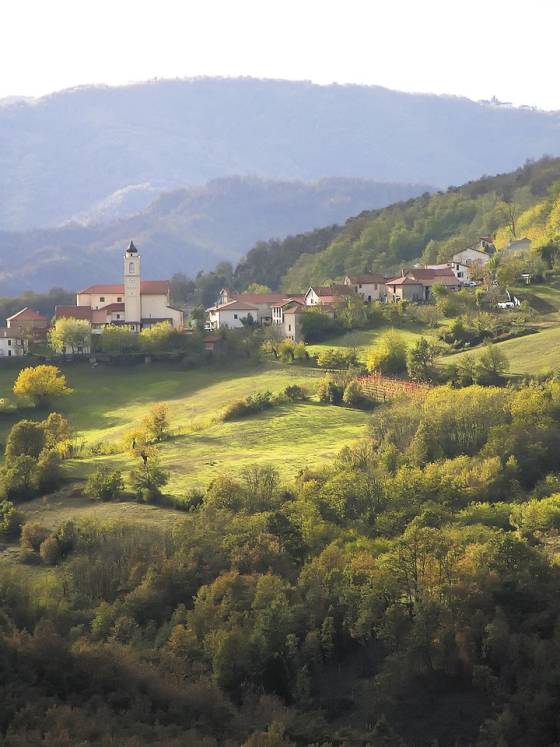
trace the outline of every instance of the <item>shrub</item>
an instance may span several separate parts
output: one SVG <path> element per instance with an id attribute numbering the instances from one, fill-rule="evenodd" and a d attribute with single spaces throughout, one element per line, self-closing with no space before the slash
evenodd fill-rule
<path id="1" fill-rule="evenodd" d="M 5 455 L 8 462 L 19 456 L 29 456 L 37 459 L 45 446 L 45 429 L 42 423 L 29 420 L 21 420 L 13 425 L 8 436 L 6 444 Z"/>
<path id="2" fill-rule="evenodd" d="M 14 537 L 19 535 L 24 519 L 22 514 L 18 511 L 11 502 L 7 500 L 0 501 L 0 533 L 8 537 Z"/>
<path id="3" fill-rule="evenodd" d="M 139 467 L 130 473 L 130 481 L 139 501 L 147 503 L 157 502 L 161 493 L 161 488 L 169 481 L 169 474 L 160 465 L 157 453 L 153 453 L 149 456 L 142 456 L 142 461 Z"/>
<path id="4" fill-rule="evenodd" d="M 488 342 L 478 361 L 476 373 L 476 381 L 481 384 L 488 385 L 493 385 L 501 383 L 504 379 L 505 375 L 509 369 L 509 362 L 506 356 L 498 346 Z"/>
<path id="5" fill-rule="evenodd" d="M 42 542 L 39 549 L 40 556 L 43 562 L 48 565 L 56 565 L 60 560 L 62 556 L 60 545 L 56 537 L 51 535 Z"/>
<path id="6" fill-rule="evenodd" d="M 342 402 L 344 389 L 343 385 L 335 381 L 332 377 L 327 375 L 319 383 L 316 389 L 320 402 L 337 405 Z"/>
<path id="7" fill-rule="evenodd" d="M 304 388 L 298 385 L 288 385 L 284 390 L 283 394 L 286 399 L 291 402 L 302 401 L 307 399 L 307 394 Z"/>
<path id="8" fill-rule="evenodd" d="M 13 500 L 24 500 L 29 499 L 34 496 L 36 490 L 34 481 L 37 462 L 33 457 L 22 455 L 14 458 L 10 462 L 1 472 L 1 489 L 3 497 Z"/>
<path id="9" fill-rule="evenodd" d="M 433 344 L 422 336 L 407 352 L 407 369 L 409 377 L 414 381 L 423 382 L 428 382 L 433 380 L 435 376 L 435 367 L 434 369 L 435 360 L 438 350 L 437 346 Z"/>
<path id="10" fill-rule="evenodd" d="M 319 367 L 324 368 L 344 369 L 358 364 L 356 351 L 352 349 L 338 348 L 329 348 L 321 351 L 318 356 L 317 363 Z"/>
<path id="11" fill-rule="evenodd" d="M 149 414 L 144 418 L 143 425 L 146 436 L 149 443 L 157 443 L 169 438 L 168 407 L 163 404 L 159 404 L 152 407 Z"/>
<path id="12" fill-rule="evenodd" d="M 45 527 L 38 524 L 27 523 L 23 525 L 20 542 L 21 546 L 28 549 L 39 551 L 42 542 L 50 536 L 51 532 Z"/>
<path id="13" fill-rule="evenodd" d="M 362 388 L 358 381 L 352 380 L 345 386 L 342 400 L 344 404 L 350 407 L 360 407 L 364 400 Z"/>
<path id="14" fill-rule="evenodd" d="M 58 487 L 62 479 L 61 460 L 59 453 L 55 451 L 43 450 L 36 464 L 34 479 L 34 485 L 39 493 L 53 491 Z"/>
<path id="15" fill-rule="evenodd" d="M 390 330 L 383 335 L 375 347 L 370 350 L 367 363 L 368 369 L 373 372 L 377 372 L 383 374 L 398 374 L 406 372 L 407 360 L 407 346 L 402 336 L 393 330 Z"/>
<path id="16" fill-rule="evenodd" d="M 272 407 L 276 404 L 270 391 L 266 391 L 247 397 L 246 399 L 237 401 L 232 403 L 225 408 L 222 413 L 222 420 L 225 422 L 237 419 L 263 411 Z"/>
<path id="17" fill-rule="evenodd" d="M 96 471 L 89 476 L 86 486 L 86 492 L 92 496 L 102 501 L 108 501 L 117 498 L 122 492 L 124 488 L 122 473 L 118 470 L 111 469 L 109 465 L 101 465 Z"/>

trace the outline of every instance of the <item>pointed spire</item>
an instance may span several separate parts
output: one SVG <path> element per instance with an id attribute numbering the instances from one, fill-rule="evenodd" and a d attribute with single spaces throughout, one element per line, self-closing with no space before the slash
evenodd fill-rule
<path id="1" fill-rule="evenodd" d="M 135 246 L 133 241 L 131 240 L 127 249 L 127 253 L 137 253 L 137 249 Z"/>

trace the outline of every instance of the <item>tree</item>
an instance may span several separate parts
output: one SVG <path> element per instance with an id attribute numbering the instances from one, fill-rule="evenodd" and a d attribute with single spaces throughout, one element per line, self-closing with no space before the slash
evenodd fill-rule
<path id="1" fill-rule="evenodd" d="M 45 429 L 43 423 L 27 420 L 21 420 L 15 424 L 11 429 L 6 443 L 5 452 L 6 459 L 8 463 L 17 457 L 23 455 L 32 457 L 37 459 L 45 446 Z"/>
<path id="2" fill-rule="evenodd" d="M 20 532 L 24 519 L 22 513 L 17 511 L 13 503 L 7 500 L 0 500 L 0 534 L 9 537 L 17 536 Z"/>
<path id="3" fill-rule="evenodd" d="M 129 328 L 124 326 L 114 325 L 106 325 L 99 337 L 99 347 L 105 353 L 112 355 L 124 355 L 138 352 L 140 348 L 140 343 L 138 335 Z"/>
<path id="4" fill-rule="evenodd" d="M 478 361 L 476 378 L 478 382 L 484 384 L 496 384 L 501 382 L 509 369 L 509 362 L 505 354 L 498 345 L 488 342 L 484 345 L 484 350 Z"/>
<path id="5" fill-rule="evenodd" d="M 152 407 L 149 414 L 144 418 L 143 423 L 144 430 L 147 438 L 147 443 L 157 443 L 164 440 L 169 437 L 169 431 L 168 408 L 165 404 L 159 404 Z"/>
<path id="6" fill-rule="evenodd" d="M 95 472 L 90 475 L 86 484 L 86 493 L 103 501 L 108 501 L 116 498 L 120 495 L 124 488 L 122 473 L 118 470 L 114 470 L 108 465 L 101 465 Z"/>
<path id="7" fill-rule="evenodd" d="M 360 328 L 365 326 L 368 318 L 366 305 L 361 297 L 355 293 L 351 293 L 345 300 L 343 308 L 339 311 L 337 316 L 347 329 L 351 329 Z"/>
<path id="8" fill-rule="evenodd" d="M 35 471 L 37 462 L 33 457 L 25 455 L 20 455 L 12 459 L 2 471 L 0 481 L 0 488 L 2 496 L 12 499 L 23 500 L 29 499 L 34 496 L 35 492 L 34 480 L 35 476 Z"/>
<path id="9" fill-rule="evenodd" d="M 435 372 L 434 365 L 437 352 L 437 347 L 422 336 L 407 352 L 407 369 L 409 377 L 414 381 L 425 382 L 429 382 L 434 378 Z"/>
<path id="10" fill-rule="evenodd" d="M 44 445 L 46 449 L 55 449 L 61 444 L 68 441 L 71 437 L 71 430 L 69 421 L 59 413 L 53 412 L 41 423 L 45 434 L 45 438 Z"/>
<path id="11" fill-rule="evenodd" d="M 66 378 L 56 366 L 48 365 L 40 365 L 33 367 L 28 367 L 21 370 L 13 387 L 13 392 L 17 397 L 31 400 L 36 407 L 45 407 L 55 398 L 71 394 L 73 390 L 66 385 Z"/>
<path id="12" fill-rule="evenodd" d="M 37 461 L 34 473 L 34 484 L 38 493 L 50 492 L 54 490 L 59 486 L 62 477 L 61 464 L 61 457 L 56 451 L 44 449 Z"/>
<path id="13" fill-rule="evenodd" d="M 199 332 L 203 332 L 205 328 L 206 318 L 206 311 L 204 305 L 197 305 L 191 310 L 190 315 L 190 319 L 192 323 L 193 321 L 196 328 Z"/>
<path id="14" fill-rule="evenodd" d="M 139 500 L 146 502 L 155 501 L 161 494 L 161 488 L 169 481 L 169 473 L 164 470 L 160 465 L 158 452 L 153 448 L 146 448 L 141 450 L 139 454 L 141 459 L 140 465 L 130 473 L 130 482 L 132 487 L 136 493 Z"/>
<path id="15" fill-rule="evenodd" d="M 266 285 L 260 284 L 256 282 L 251 282 L 247 287 L 245 293 L 262 294 L 268 294 L 272 292 L 270 287 Z"/>
<path id="16" fill-rule="evenodd" d="M 49 330 L 48 337 L 51 348 L 56 352 L 70 352 L 74 353 L 89 350 L 91 345 L 91 324 L 87 320 L 83 320 L 70 318 L 57 319 L 53 327 Z"/>
<path id="17" fill-rule="evenodd" d="M 148 352 L 158 352 L 169 351 L 180 346 L 182 340 L 180 334 L 168 322 L 163 321 L 145 328 L 140 334 L 140 341 L 143 348 Z"/>
<path id="18" fill-rule="evenodd" d="M 402 336 L 394 330 L 388 330 L 380 339 L 376 346 L 369 351 L 367 362 L 368 369 L 373 372 L 384 374 L 398 374 L 402 373 L 406 370 L 407 362 L 407 346 Z"/>

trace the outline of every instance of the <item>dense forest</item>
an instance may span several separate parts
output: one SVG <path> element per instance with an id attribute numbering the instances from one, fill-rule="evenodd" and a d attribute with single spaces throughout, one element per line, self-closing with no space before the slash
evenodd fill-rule
<path id="1" fill-rule="evenodd" d="M 119 522 L 64 522 L 52 531 L 31 522 L 23 526 L 21 559 L 30 569 L 5 566 L 0 570 L 0 731 L 5 747 L 91 745 L 141 746 L 230 745 L 285 747 L 292 745 L 532 745 L 545 747 L 559 742 L 558 646 L 560 625 L 558 547 L 560 520 L 560 383 L 554 379 L 510 387 L 436 387 L 376 408 L 365 440 L 344 450 L 329 468 L 309 463 L 292 484 L 284 484 L 274 469 L 261 464 L 246 469 L 238 479 L 225 474 L 187 497 L 188 511 L 169 528 Z M 1 489 L 18 505 L 16 467 L 22 459 L 35 463 L 44 481 L 58 439 L 66 437 L 67 423 L 53 414 L 40 424 L 15 426 L 7 441 Z M 4 531 L 13 530 L 17 522 L 3 504 Z M 100 471 L 102 482 L 116 486 L 119 476 Z"/>

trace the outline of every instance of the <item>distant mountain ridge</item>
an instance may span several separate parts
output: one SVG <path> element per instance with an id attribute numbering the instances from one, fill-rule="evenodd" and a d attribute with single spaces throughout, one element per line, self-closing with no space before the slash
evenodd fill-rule
<path id="1" fill-rule="evenodd" d="M 236 175 L 311 181 L 335 175 L 404 183 L 425 183 L 441 186 L 463 183 L 482 174 L 508 171 L 542 154 L 560 155 L 560 113 L 476 103 L 462 98 L 402 93 L 378 87 L 329 85 L 274 80 L 205 78 L 189 80 L 171 80 L 117 87 L 81 87 L 33 100 L 13 99 L 0 105 L 0 230 L 20 230 L 62 224 L 75 216 L 88 215 L 94 205 L 104 204 L 111 196 L 146 183 L 162 190 L 204 184 L 213 179 Z"/>
<path id="2" fill-rule="evenodd" d="M 381 183 L 360 179 L 331 178 L 311 183 L 233 177 L 213 181 L 204 186 L 164 193 L 142 210 L 126 217 L 102 223 L 70 223 L 57 228 L 48 228 L 25 232 L 0 232 L 0 295 L 18 294 L 25 289 L 44 290 L 54 286 L 70 288 L 119 278 L 122 271 L 122 249 L 132 237 L 142 253 L 144 277 L 166 278 L 179 271 L 195 275 L 199 270 L 210 269 L 222 260 L 237 261 L 260 239 L 285 236 L 322 226 L 340 223 L 363 210 L 405 200 L 430 190 L 429 185 Z M 140 198 L 144 199 L 147 191 L 141 190 Z"/>

